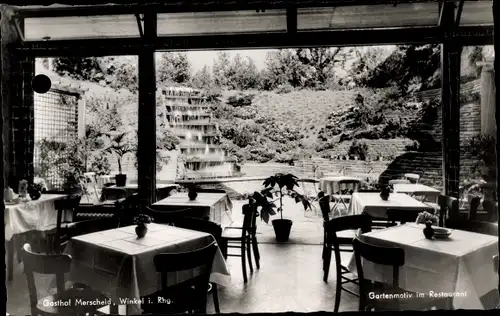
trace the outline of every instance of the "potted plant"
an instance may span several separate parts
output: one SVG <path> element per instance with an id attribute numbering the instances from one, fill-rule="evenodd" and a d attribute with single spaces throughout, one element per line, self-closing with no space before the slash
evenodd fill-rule
<path id="1" fill-rule="evenodd" d="M 198 195 L 198 186 L 194 184 L 192 184 L 187 186 L 188 192 L 188 194 L 189 200 L 193 201 L 196 200 L 196 199 Z"/>
<path id="2" fill-rule="evenodd" d="M 266 179 L 263 184 L 264 189 L 259 192 L 255 192 L 253 196 L 258 207 L 261 206 L 260 214 L 261 218 L 264 222 L 268 223 L 270 216 L 275 215 L 276 211 L 281 213 L 281 218 L 272 220 L 273 227 L 275 231 L 277 241 L 283 242 L 288 240 L 293 222 L 291 220 L 283 218 L 283 197 L 288 196 L 294 199 L 296 203 L 302 202 L 305 210 L 311 209 L 311 204 L 307 197 L 295 191 L 294 188 L 299 186 L 297 182 L 298 178 L 292 174 L 278 173 Z M 275 212 L 276 205 L 275 201 L 279 201 L 279 206 Z"/>
<path id="3" fill-rule="evenodd" d="M 379 188 L 380 192 L 380 196 L 382 200 L 386 201 L 389 199 L 390 193 L 394 192 L 393 191 L 393 186 L 389 184 L 381 184 Z"/>
<path id="4" fill-rule="evenodd" d="M 134 217 L 133 221 L 137 226 L 135 229 L 138 238 L 143 238 L 146 234 L 148 229 L 146 224 L 152 223 L 153 219 L 153 218 L 145 214 L 139 214 L 138 216 Z"/>
<path id="5" fill-rule="evenodd" d="M 132 141 L 126 137 L 130 133 L 126 132 L 111 132 L 106 134 L 110 138 L 110 143 L 106 148 L 105 146 L 104 152 L 110 153 L 116 155 L 118 167 L 119 174 L 115 176 L 116 185 L 120 187 L 126 185 L 127 175 L 122 173 L 122 164 L 124 156 L 129 153 L 136 152 L 135 147 Z"/>

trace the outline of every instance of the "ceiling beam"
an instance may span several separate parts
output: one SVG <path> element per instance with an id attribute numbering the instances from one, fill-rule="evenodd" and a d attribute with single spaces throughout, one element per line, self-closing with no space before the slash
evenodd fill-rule
<path id="1" fill-rule="evenodd" d="M 2 0 L 2 3 L 7 4 L 14 5 L 21 16 L 28 17 L 53 17 L 76 16 L 113 15 L 143 13 L 151 10 L 157 13 L 196 12 L 223 11 L 243 10 L 274 9 L 286 9 L 291 3 L 298 8 L 313 7 L 332 7 L 366 5 L 416 3 L 425 3 L 430 0 L 266 0 L 229 1 L 227 0 L 211 1 L 207 3 L 206 1 L 160 1 L 138 4 L 110 4 L 109 1 L 56 1 L 56 3 L 65 4 L 61 6 L 23 6 L 23 4 L 31 4 L 34 2 L 26 1 L 14 1 Z M 490 0 L 474 0 L 474 2 L 481 1 L 492 1 Z M 96 5 L 87 5 L 92 2 Z"/>
<path id="2" fill-rule="evenodd" d="M 213 35 L 158 37 L 154 44 L 158 51 L 200 50 L 286 48 L 324 46 L 360 46 L 377 45 L 441 43 L 444 39 L 444 33 L 437 27 L 424 28 L 393 29 L 385 30 L 349 30 L 306 32 L 299 32 L 290 37 L 287 33 L 275 34 Z M 55 41 L 27 41 L 19 50 L 39 57 L 76 56 L 137 55 L 146 43 L 140 38 L 124 39 L 65 40 Z M 460 27 L 456 33 L 457 39 L 464 45 L 491 45 L 493 41 L 493 27 Z"/>

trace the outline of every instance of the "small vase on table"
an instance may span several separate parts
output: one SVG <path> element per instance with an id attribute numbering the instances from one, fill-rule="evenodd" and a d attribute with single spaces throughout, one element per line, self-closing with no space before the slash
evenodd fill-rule
<path id="1" fill-rule="evenodd" d="M 429 239 L 433 239 L 432 238 L 434 234 L 434 229 L 432 227 L 432 221 L 428 221 L 424 224 L 427 226 L 423 229 L 423 231 L 425 238 Z"/>
<path id="2" fill-rule="evenodd" d="M 135 231 L 136 233 L 138 238 L 144 238 L 147 233 L 148 229 L 146 224 L 144 223 L 140 223 L 135 227 Z"/>

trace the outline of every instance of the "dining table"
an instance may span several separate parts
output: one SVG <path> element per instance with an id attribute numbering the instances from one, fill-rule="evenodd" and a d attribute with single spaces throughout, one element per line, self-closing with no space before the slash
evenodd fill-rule
<path id="1" fill-rule="evenodd" d="M 430 206 L 404 193 L 391 193 L 388 200 L 383 200 L 378 192 L 354 192 L 351 197 L 351 201 L 349 205 L 348 214 L 367 214 L 375 218 L 387 218 L 387 209 L 397 209 L 413 211 L 416 210 L 429 210 Z"/>
<path id="2" fill-rule="evenodd" d="M 459 230 L 451 230 L 451 235 L 445 239 L 426 239 L 423 233 L 424 224 L 408 223 L 363 234 L 360 238 L 364 241 L 377 246 L 402 248 L 406 254 L 404 264 L 399 271 L 399 287 L 409 291 L 451 298 L 454 309 L 481 309 L 490 308 L 498 298 L 498 280 L 493 265 L 493 256 L 498 254 L 498 237 L 482 234 Z M 392 267 L 379 265 L 366 260 L 362 260 L 363 271 L 366 279 L 391 284 L 393 274 Z M 353 256 L 350 261 L 349 266 L 350 271 L 357 273 L 356 264 Z"/>
<path id="3" fill-rule="evenodd" d="M 394 192 L 399 193 L 404 193 L 416 198 L 422 201 L 426 201 L 436 203 L 438 198 L 441 194 L 441 191 L 426 185 L 418 183 L 399 183 L 393 185 Z"/>
<path id="4" fill-rule="evenodd" d="M 179 192 L 152 204 L 150 207 L 158 211 L 166 211 L 164 212 L 186 209 L 190 209 L 193 214 L 196 213 L 201 217 L 221 225 L 223 224 L 223 216 L 225 213 L 231 223 L 232 219 L 231 215 L 233 206 L 230 197 L 225 193 L 208 193 L 202 192 L 198 193 L 196 199 L 192 200 L 188 197 L 188 193 L 184 192 Z"/>
<path id="5" fill-rule="evenodd" d="M 33 232 L 35 233 L 47 231 L 56 228 L 57 212 L 54 201 L 66 197 L 64 194 L 43 194 L 36 200 L 30 200 L 11 202 L 7 201 L 5 202 L 4 218 L 5 240 L 7 243 L 7 261 L 8 279 L 12 281 L 13 277 L 12 271 L 14 259 L 14 254 L 20 249 L 25 238 L 20 238 Z"/>
<path id="6" fill-rule="evenodd" d="M 360 179 L 356 177 L 339 175 L 337 176 L 333 176 L 329 175 L 331 176 L 327 176 L 320 179 L 320 183 L 319 187 L 321 191 L 322 191 L 327 195 L 339 194 L 341 190 L 349 189 L 353 189 L 354 190 L 356 188 L 348 187 L 350 188 L 345 187 L 341 187 L 340 182 L 343 181 L 359 181 L 360 185 L 361 184 L 361 180 Z"/>
<path id="7" fill-rule="evenodd" d="M 143 238 L 137 238 L 134 225 L 97 232 L 74 237 L 69 241 L 63 252 L 72 256 L 71 271 L 68 278 L 72 282 L 84 283 L 93 289 L 106 294 L 116 304 L 120 306 L 126 305 L 127 315 L 136 315 L 142 313 L 140 298 L 154 293 L 161 289 L 161 277 L 154 264 L 154 257 L 158 254 L 168 252 L 187 252 L 207 246 L 215 240 L 212 235 L 202 232 L 154 223 L 147 224 L 148 232 Z M 223 286 L 231 284 L 231 275 L 221 252 L 219 248 L 215 255 L 210 276 L 210 282 Z M 200 272 L 196 269 L 168 274 L 168 283 L 174 285 L 194 277 Z M 50 288 L 54 286 L 52 281 Z"/>

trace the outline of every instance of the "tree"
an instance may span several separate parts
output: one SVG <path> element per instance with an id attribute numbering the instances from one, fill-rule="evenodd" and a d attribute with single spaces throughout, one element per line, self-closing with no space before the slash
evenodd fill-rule
<path id="1" fill-rule="evenodd" d="M 294 87 L 302 87 L 305 81 L 309 76 L 306 68 L 299 60 L 295 50 L 289 49 L 282 49 L 267 53 L 266 58 L 266 67 L 262 74 L 263 80 L 262 84 L 264 89 L 268 90 L 272 90 L 282 85 L 288 84 Z"/>
<path id="2" fill-rule="evenodd" d="M 170 83 L 186 84 L 190 81 L 190 64 L 186 53 L 174 53 L 168 52 L 160 55 L 158 62 L 157 71 L 157 82 L 161 83 L 172 84 Z"/>
<path id="3" fill-rule="evenodd" d="M 342 48 L 336 48 L 320 47 L 318 48 L 300 48 L 296 50 L 296 52 L 298 59 L 302 64 L 311 68 L 313 77 L 312 78 L 307 85 L 313 87 L 326 84 L 328 79 L 334 75 L 332 71 L 335 64 L 345 62 L 346 59 Z"/>
<path id="4" fill-rule="evenodd" d="M 231 66 L 230 74 L 234 74 L 233 78 L 229 78 L 230 80 L 230 85 L 233 89 L 246 90 L 251 89 L 255 89 L 259 87 L 260 83 L 259 76 L 260 78 L 259 72 L 253 60 L 248 56 L 246 60 L 242 59 L 240 54 L 236 54 L 232 61 Z"/>
<path id="5" fill-rule="evenodd" d="M 228 52 L 218 52 L 214 60 L 213 67 L 213 75 L 214 81 L 217 86 L 221 88 L 228 88 L 229 84 L 229 78 L 233 78 L 231 63 L 230 56 Z"/>
<path id="6" fill-rule="evenodd" d="M 209 90 L 213 88 L 214 83 L 209 66 L 205 65 L 201 70 L 197 71 L 195 75 L 191 78 L 191 85 L 195 88 L 205 90 Z"/>
<path id="7" fill-rule="evenodd" d="M 58 74 L 62 76 L 68 76 L 77 80 L 96 81 L 96 75 L 100 74 L 100 78 L 104 77 L 100 68 L 100 66 L 97 57 L 82 58 L 74 57 L 62 57 L 58 58 L 54 58 L 53 63 L 53 70 Z"/>

